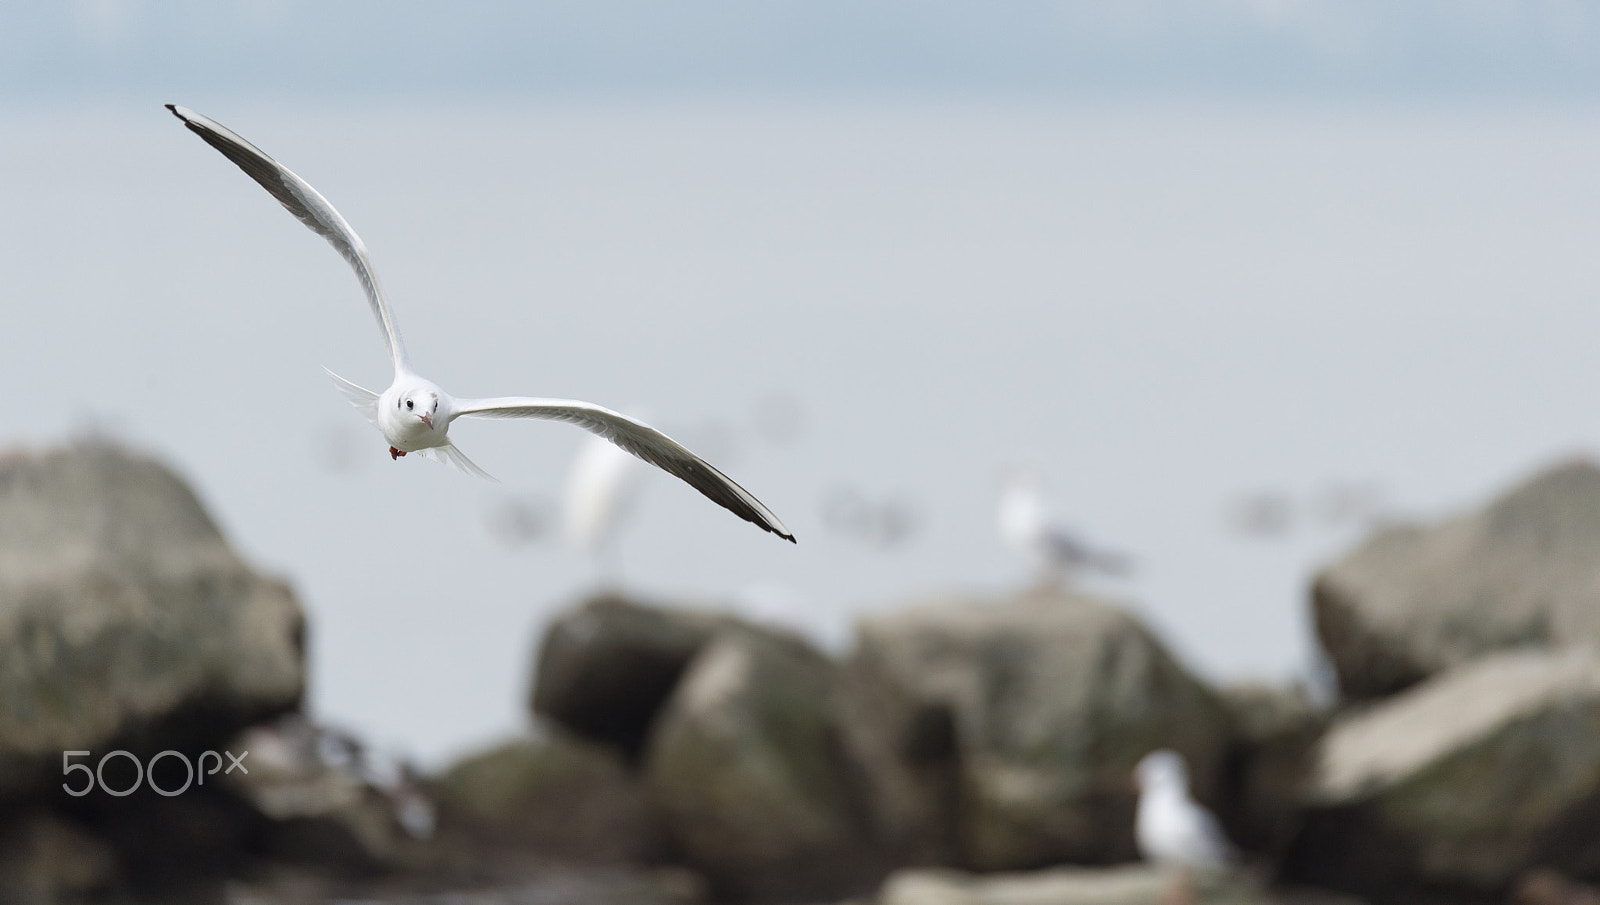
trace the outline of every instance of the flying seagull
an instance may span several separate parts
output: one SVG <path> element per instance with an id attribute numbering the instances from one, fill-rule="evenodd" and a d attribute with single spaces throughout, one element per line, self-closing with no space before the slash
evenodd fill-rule
<path id="1" fill-rule="evenodd" d="M 443 461 L 477 476 L 489 477 L 448 439 L 449 424 L 462 415 L 497 418 L 532 418 L 573 423 L 681 479 L 724 508 L 766 530 L 794 543 L 794 536 L 767 507 L 731 479 L 675 441 L 643 423 L 597 405 L 581 401 L 528 397 L 456 398 L 412 370 L 391 310 L 383 297 L 364 243 L 332 205 L 309 184 L 241 137 L 216 122 L 185 107 L 167 106 L 188 128 L 238 166 L 314 232 L 326 239 L 354 270 L 382 330 L 394 369 L 393 383 L 379 395 L 329 372 L 343 392 L 384 434 L 392 460 L 413 452 Z"/>

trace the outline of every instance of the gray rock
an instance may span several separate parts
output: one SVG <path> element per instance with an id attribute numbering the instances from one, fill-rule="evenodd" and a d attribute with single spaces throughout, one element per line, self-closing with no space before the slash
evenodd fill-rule
<path id="1" fill-rule="evenodd" d="M 1580 878 L 1600 874 L 1600 655 L 1584 647 L 1561 652 L 1524 651 L 1500 653 L 1447 671 L 1381 703 L 1340 716 L 1320 743 L 1303 830 L 1285 865 L 1287 876 L 1391 900 L 1430 890 L 1451 889 L 1474 895 L 1500 895 L 1520 873 L 1534 866 L 1553 867 Z"/>
<path id="2" fill-rule="evenodd" d="M 952 825 L 957 852 L 945 861 L 983 870 L 1024 869 L 1063 862 L 1106 863 L 1134 858 L 1132 769 L 1142 756 L 1157 748 L 1174 748 L 1187 756 L 1198 797 L 1214 805 L 1230 732 L 1226 713 L 1211 692 L 1185 670 L 1135 617 L 1114 606 L 1058 589 L 1039 588 L 1006 600 L 949 600 L 863 618 L 848 675 L 858 701 L 848 725 L 850 747 L 871 777 L 881 834 L 914 852 L 938 853 Z M 954 777 L 956 789 L 941 788 L 941 777 Z"/>
<path id="3" fill-rule="evenodd" d="M 417 858 L 422 851 L 404 825 L 401 799 L 368 777 L 363 752 L 339 743 L 345 740 L 315 726 L 295 714 L 273 723 L 250 728 L 228 747 L 233 752 L 247 751 L 240 769 L 221 774 L 215 782 L 247 803 L 259 817 L 254 847 L 269 858 L 293 862 L 312 863 L 354 874 L 391 870 Z"/>
<path id="4" fill-rule="evenodd" d="M 697 905 L 707 900 L 704 880 L 682 868 L 639 869 L 620 865 L 599 866 L 544 862 L 526 876 L 507 878 L 454 879 L 439 877 L 395 877 L 355 882 L 332 880 L 325 875 L 285 872 L 230 884 L 225 905 L 460 905 Z"/>
<path id="5" fill-rule="evenodd" d="M 1061 867 L 1033 872 L 974 875 L 946 869 L 903 870 L 892 875 L 884 884 L 878 898 L 879 905 L 1166 905 L 1184 900 L 1199 905 L 1253 905 L 1271 900 L 1239 879 L 1226 874 L 1204 874 L 1185 879 L 1146 865 L 1130 865 L 1111 868 Z"/>
<path id="6" fill-rule="evenodd" d="M 962 779 L 952 705 L 938 696 L 923 696 L 879 661 L 874 646 L 858 641 L 854 654 L 842 664 L 835 705 L 840 721 L 841 735 L 852 762 L 865 778 L 875 841 L 898 864 L 909 866 L 960 865 L 968 863 L 961 835 L 960 806 Z"/>
<path id="7" fill-rule="evenodd" d="M 36 813 L 17 820 L 0 834 L 0 901 L 13 905 L 66 905 L 96 901 L 110 891 L 117 878 L 116 857 L 108 846 L 67 821 L 45 813 Z"/>
<path id="8" fill-rule="evenodd" d="M 1225 769 L 1225 806 L 1220 812 L 1230 839 L 1244 849 L 1278 856 L 1291 844 L 1300 827 L 1300 809 L 1315 763 L 1316 744 L 1327 727 L 1331 713 L 1314 705 L 1304 689 L 1252 683 L 1221 689 L 1220 696 L 1229 713 L 1235 734 Z"/>
<path id="9" fill-rule="evenodd" d="M 689 866 L 705 874 L 720 897 L 734 899 L 794 899 L 834 897 L 864 889 L 877 875 L 861 797 L 840 745 L 832 699 L 836 671 L 827 659 L 794 638 L 730 629 L 719 634 L 699 652 L 656 721 L 644 758 L 644 777 L 651 797 L 660 807 L 673 842 Z"/>
<path id="10" fill-rule="evenodd" d="M 1478 511 L 1431 526 L 1405 525 L 1388 528 L 1318 575 L 1312 590 L 1317 633 L 1335 668 L 1341 694 L 1348 699 L 1370 699 L 1396 692 L 1444 668 L 1491 651 L 1530 645 L 1558 645 L 1575 642 L 1600 643 L 1600 496 L 1600 468 L 1579 460 L 1548 469 Z"/>
<path id="11" fill-rule="evenodd" d="M 1507 901 L 1511 905 L 1600 905 L 1600 891 L 1592 886 L 1576 882 L 1556 871 L 1546 868 L 1537 868 L 1525 874 L 1517 880 Z"/>
<path id="12" fill-rule="evenodd" d="M 60 773 L 62 750 L 104 751 L 121 743 L 153 752 L 167 746 L 196 752 L 262 718 L 296 706 L 304 689 L 303 616 L 285 584 L 257 573 L 232 552 L 193 494 L 174 474 L 152 460 L 102 446 L 39 454 L 14 454 L 0 461 L 0 796 Z"/>
<path id="13" fill-rule="evenodd" d="M 719 628 L 733 623 L 730 619 L 709 613 L 639 604 L 613 593 L 601 593 L 550 623 L 540 645 L 530 703 L 533 714 L 550 719 L 577 734 L 617 746 L 633 759 L 640 752 L 658 710 L 664 704 L 692 658 Z"/>
<path id="14" fill-rule="evenodd" d="M 455 763 L 433 783 L 442 831 L 460 830 L 478 845 L 585 862 L 650 861 L 662 856 L 662 832 L 655 814 L 645 799 L 639 782 L 614 750 L 554 730 L 538 738 L 518 738 Z"/>

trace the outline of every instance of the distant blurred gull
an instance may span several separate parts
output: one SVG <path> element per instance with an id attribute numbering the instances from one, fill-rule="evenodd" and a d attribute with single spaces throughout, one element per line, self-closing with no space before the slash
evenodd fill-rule
<path id="1" fill-rule="evenodd" d="M 919 518 L 916 505 L 905 496 L 892 496 L 874 500 L 852 485 L 839 485 L 830 490 L 824 498 L 822 505 L 823 524 L 832 532 L 880 550 L 888 550 L 910 540 L 918 528 Z"/>
<path id="2" fill-rule="evenodd" d="M 603 439 L 592 437 L 579 450 L 567 479 L 564 506 L 564 521 L 567 538 L 577 547 L 594 555 L 603 555 L 613 540 L 618 526 L 637 498 L 641 476 L 637 460 Z"/>
<path id="3" fill-rule="evenodd" d="M 1382 522 L 1385 518 L 1386 495 L 1383 486 L 1375 481 L 1356 482 L 1346 481 L 1335 481 L 1325 485 L 1319 490 L 1314 507 L 1325 526 L 1335 528 L 1351 524 L 1366 527 Z"/>
<path id="4" fill-rule="evenodd" d="M 1286 494 L 1273 491 L 1261 491 L 1240 496 L 1230 503 L 1227 517 L 1228 523 L 1233 532 L 1244 537 L 1259 539 L 1273 539 L 1285 537 L 1291 532 L 1295 519 L 1295 506 Z"/>
<path id="5" fill-rule="evenodd" d="M 1259 540 L 1273 540 L 1285 538 L 1295 532 L 1301 524 L 1331 530 L 1341 530 L 1348 527 L 1369 528 L 1386 520 L 1385 492 L 1377 482 L 1336 481 L 1325 484 L 1300 502 L 1285 491 L 1263 490 L 1241 494 L 1229 501 L 1225 515 L 1227 525 L 1231 532 L 1241 537 Z"/>
<path id="6" fill-rule="evenodd" d="M 487 530 L 507 546 L 514 548 L 542 540 L 549 532 L 554 520 L 553 505 L 541 497 L 507 497 L 491 507 L 487 514 Z"/>
<path id="7" fill-rule="evenodd" d="M 544 419 L 573 423 L 689 483 L 707 497 L 742 518 L 793 543 L 793 535 L 767 507 L 725 475 L 661 432 L 626 416 L 587 402 L 530 397 L 456 398 L 411 370 L 394 318 L 381 293 L 363 242 L 327 200 L 298 176 L 225 127 L 190 110 L 169 104 L 167 108 L 194 132 L 247 173 L 308 227 L 330 242 L 355 271 L 384 334 L 394 369 L 394 382 L 381 394 L 373 393 L 329 372 L 352 402 L 384 433 L 393 459 L 414 452 L 455 465 L 467 473 L 489 477 L 450 442 L 447 435 L 450 424 L 459 416 Z"/>
<path id="8" fill-rule="evenodd" d="M 1021 555 L 1043 567 L 1048 574 L 1057 576 L 1083 569 L 1091 569 L 1115 576 L 1126 575 L 1131 568 L 1124 555 L 1092 549 L 1052 514 L 1046 505 L 1040 481 L 1032 472 L 1018 470 L 1007 475 L 1001 492 L 997 515 L 998 530 L 1003 540 Z"/>
<path id="9" fill-rule="evenodd" d="M 1141 857 L 1158 865 L 1200 869 L 1223 867 L 1233 858 L 1233 849 L 1214 816 L 1190 797 L 1186 764 L 1181 754 L 1163 748 L 1146 755 L 1135 768 L 1134 778 L 1140 793 L 1136 814 L 1135 837 Z"/>

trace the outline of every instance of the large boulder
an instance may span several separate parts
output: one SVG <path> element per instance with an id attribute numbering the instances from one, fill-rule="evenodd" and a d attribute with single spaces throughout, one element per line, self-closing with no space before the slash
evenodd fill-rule
<path id="1" fill-rule="evenodd" d="M 672 840 L 687 864 L 707 875 L 719 897 L 730 899 L 817 899 L 864 891 L 877 876 L 863 800 L 840 743 L 833 704 L 835 666 L 796 638 L 732 628 L 715 636 L 697 655 L 657 719 L 644 757 L 644 777 L 651 797 L 661 809 Z"/>
<path id="2" fill-rule="evenodd" d="M 651 861 L 662 856 L 662 831 L 638 781 L 615 750 L 552 729 L 538 737 L 518 738 L 459 760 L 433 782 L 433 792 L 438 802 L 441 833 L 459 832 L 480 847 L 588 862 Z"/>
<path id="3" fill-rule="evenodd" d="M 1600 643 L 1600 514 L 1600 467 L 1578 460 L 1550 468 L 1476 512 L 1458 516 L 1433 526 L 1399 525 L 1382 530 L 1354 552 L 1319 573 L 1312 588 L 1316 629 L 1337 673 L 1340 692 L 1346 699 L 1370 699 L 1396 692 L 1440 670 L 1491 651 L 1529 645 L 1557 645 L 1575 642 Z"/>
<path id="4" fill-rule="evenodd" d="M 1518 875 L 1535 866 L 1552 867 L 1579 878 L 1600 878 L 1600 654 L 1583 647 L 1560 652 L 1522 651 L 1499 653 L 1447 671 L 1385 702 L 1339 716 L 1320 744 L 1302 832 L 1284 864 L 1287 877 L 1367 894 L 1381 901 L 1401 901 L 1440 891 L 1500 896 Z"/>
<path id="5" fill-rule="evenodd" d="M 60 775 L 62 751 L 83 749 L 99 755 L 118 746 L 149 754 L 169 747 L 192 753 L 218 745 L 251 722 L 297 706 L 304 688 L 303 620 L 292 593 L 282 582 L 257 573 L 231 550 L 188 486 L 154 460 L 99 445 L 41 454 L 14 454 L 0 462 L 0 796 L 24 791 L 47 775 Z"/>
<path id="6" fill-rule="evenodd" d="M 643 747 L 653 721 L 693 657 L 719 629 L 732 623 L 728 618 L 706 612 L 641 604 L 611 592 L 602 592 L 549 623 L 538 651 L 530 703 L 534 715 L 547 718 L 580 735 L 616 746 L 633 759 Z"/>
<path id="7" fill-rule="evenodd" d="M 933 602 L 859 620 L 857 647 L 848 666 L 849 746 L 870 777 L 880 835 L 920 858 L 985 870 L 1016 870 L 1067 862 L 1106 863 L 1134 858 L 1132 768 L 1150 750 L 1172 747 L 1187 756 L 1198 797 L 1215 804 L 1230 733 L 1227 715 L 1213 694 L 1178 663 L 1140 621 L 1121 608 L 1061 589 L 1040 587 L 1010 599 L 961 599 Z"/>

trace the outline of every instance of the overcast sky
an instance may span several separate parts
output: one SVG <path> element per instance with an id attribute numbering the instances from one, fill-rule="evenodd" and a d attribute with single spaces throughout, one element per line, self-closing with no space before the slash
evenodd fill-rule
<path id="1" fill-rule="evenodd" d="M 75 0 L 64 4 L 0 0 L 0 97 L 25 100 L 209 91 L 289 98 L 348 95 L 799 93 L 1123 94 L 1520 96 L 1586 97 L 1600 93 L 1600 3 L 1587 0 L 1123 0 L 1105 3 L 998 0 L 930 4 L 905 0 L 741 0 L 493 2 L 444 5 L 408 0 L 391 2 Z"/>
<path id="2" fill-rule="evenodd" d="M 87 425 L 157 454 L 185 474 L 247 559 L 292 581 L 311 618 L 313 712 L 433 761 L 521 725 L 533 638 L 592 581 L 592 563 L 559 543 L 506 545 L 488 518 L 508 500 L 555 500 L 580 434 L 558 426 L 462 425 L 459 441 L 506 485 L 481 485 L 414 459 L 396 462 L 325 380 L 322 365 L 366 384 L 386 379 L 375 330 L 345 263 L 158 106 L 174 100 L 216 116 L 300 172 L 335 202 L 367 240 L 420 366 L 460 393 L 528 392 L 590 399 L 733 442 L 711 457 L 759 495 L 803 538 L 798 548 L 774 541 L 657 474 L 623 540 L 628 584 L 666 598 L 741 608 L 841 643 L 855 614 L 954 589 L 1005 590 L 1028 577 L 993 532 L 994 482 L 1005 466 L 1037 457 L 1068 522 L 1139 562 L 1136 578 L 1113 586 L 1200 672 L 1219 680 L 1307 676 L 1313 662 L 1305 592 L 1311 573 L 1365 530 L 1313 521 L 1311 503 L 1337 487 L 1381 487 L 1389 511 L 1434 516 L 1474 505 L 1553 458 L 1600 447 L 1595 244 L 1600 243 L 1600 3 L 1152 0 L 1091 3 L 731 2 L 704 0 L 443 4 L 281 0 L 0 4 L 0 269 L 9 305 L 0 356 L 27 391 L 28 417 L 0 420 L 0 448 L 53 443 Z M 901 547 L 879 550 L 829 528 L 825 505 L 842 488 L 915 503 L 917 533 Z M 1230 533 L 1231 501 L 1261 495 L 1294 501 L 1297 528 L 1269 542 Z M 782 448 L 743 428 L 772 398 L 795 403 L 804 439 Z M 259 412 L 241 399 L 285 404 L 306 437 L 262 436 Z M 140 391 L 138 412 L 125 412 L 107 385 Z"/>

